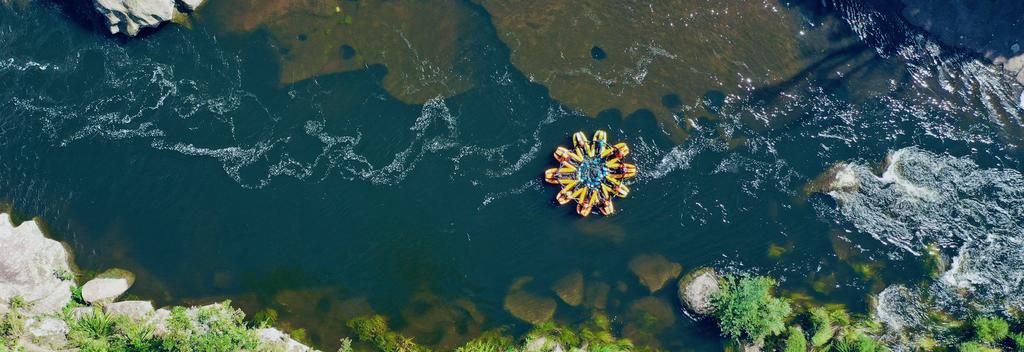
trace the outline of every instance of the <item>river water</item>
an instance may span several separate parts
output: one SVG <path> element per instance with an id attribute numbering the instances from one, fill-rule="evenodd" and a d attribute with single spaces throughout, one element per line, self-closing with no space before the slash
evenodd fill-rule
<path id="1" fill-rule="evenodd" d="M 652 294 L 630 270 L 630 262 L 659 255 L 687 270 L 707 266 L 727 272 L 772 275 L 781 281 L 780 293 L 795 299 L 846 304 L 856 314 L 876 313 L 893 327 L 923 328 L 923 312 L 936 306 L 956 312 L 966 301 L 992 313 L 1023 305 L 1024 190 L 1020 86 L 972 53 L 945 46 L 901 20 L 889 6 L 855 2 L 665 1 L 661 5 L 600 0 L 563 3 L 492 1 L 417 1 L 212 0 L 186 26 L 169 25 L 132 40 L 104 35 L 86 7 L 39 1 L 20 9 L 0 8 L 0 199 L 22 217 L 41 216 L 54 237 L 69 243 L 83 272 L 123 266 L 140 276 L 130 293 L 165 305 L 231 299 L 250 314 L 271 307 L 286 328 L 306 328 L 314 344 L 330 350 L 346 334 L 344 319 L 373 312 L 389 316 L 394 327 L 427 345 L 449 347 L 495 326 L 521 333 L 530 327 L 506 310 L 526 294 L 528 311 L 557 302 L 554 320 L 579 323 L 595 308 L 611 314 L 617 331 L 644 345 L 674 350 L 713 350 L 724 344 L 712 324 L 685 316 L 672 283 Z M 557 189 L 542 182 L 543 170 L 554 165 L 550 153 L 574 132 L 598 130 L 629 143 L 640 172 L 614 216 L 581 218 L 552 201 Z M 805 186 L 837 162 L 849 162 L 862 188 L 830 195 L 805 193 Z M 939 279 L 930 280 L 920 262 L 930 244 L 957 260 Z M 584 303 L 574 307 L 558 299 L 551 288 L 563 278 L 583 277 Z"/>

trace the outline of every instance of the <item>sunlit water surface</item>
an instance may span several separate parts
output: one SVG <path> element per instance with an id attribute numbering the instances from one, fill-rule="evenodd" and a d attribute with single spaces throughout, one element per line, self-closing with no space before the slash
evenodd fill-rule
<path id="1" fill-rule="evenodd" d="M 390 317 L 394 327 L 428 345 L 449 347 L 491 328 L 508 325 L 513 333 L 529 329 L 504 308 L 510 287 L 558 303 L 554 319 L 568 323 L 583 321 L 593 309 L 608 311 L 618 331 L 644 345 L 697 352 L 722 345 L 712 324 L 684 316 L 672 283 L 652 294 L 629 269 L 631 259 L 657 253 L 689 270 L 708 265 L 729 273 L 766 273 L 782 280 L 782 293 L 794 298 L 847 304 L 854 313 L 869 313 L 868 296 L 881 293 L 877 312 L 888 324 L 923 329 L 925 310 L 938 305 L 954 311 L 967 300 L 990 312 L 1021 306 L 1024 228 L 1020 86 L 971 54 L 944 47 L 883 9 L 860 4 L 691 1 L 664 8 L 602 0 L 582 2 L 576 9 L 537 5 L 516 10 L 505 2 L 343 2 L 340 14 L 329 3 L 274 0 L 212 0 L 187 29 L 171 25 L 132 41 L 106 36 L 78 10 L 41 1 L 21 10 L 0 9 L 0 200 L 26 216 L 42 216 L 56 238 L 69 242 L 83 271 L 124 266 L 140 276 L 130 294 L 166 304 L 232 299 L 250 314 L 267 307 L 279 310 L 284 327 L 307 329 L 314 343 L 328 350 L 347 334 L 344 319 L 374 312 Z M 640 172 L 615 216 L 582 218 L 552 202 L 556 189 L 541 181 L 552 151 L 575 131 L 597 129 L 630 144 Z M 850 162 L 862 186 L 858 192 L 805 194 L 806 184 L 837 162 Z M 951 270 L 927 286 L 920 256 L 930 244 L 957 258 Z M 551 285 L 572 275 L 583 275 L 585 298 L 576 308 L 557 299 Z"/>

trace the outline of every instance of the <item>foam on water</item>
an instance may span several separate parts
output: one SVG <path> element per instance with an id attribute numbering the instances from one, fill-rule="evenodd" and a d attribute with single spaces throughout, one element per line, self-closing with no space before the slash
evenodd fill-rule
<path id="1" fill-rule="evenodd" d="M 969 158 L 937 154 L 911 147 L 894 151 L 887 157 L 884 171 L 878 176 L 867 163 L 854 164 L 850 167 L 856 175 L 859 186 L 857 191 L 833 191 L 828 194 L 837 200 L 840 217 L 861 232 L 913 255 L 923 254 L 929 245 L 956 250 L 956 255 L 949 270 L 925 289 L 911 289 L 897 284 L 880 293 L 876 312 L 879 318 L 895 329 L 928 329 L 922 311 L 937 309 L 959 314 L 967 307 L 988 312 L 996 312 L 1024 308 L 1024 228 L 1024 176 L 1017 170 L 980 167 Z"/>

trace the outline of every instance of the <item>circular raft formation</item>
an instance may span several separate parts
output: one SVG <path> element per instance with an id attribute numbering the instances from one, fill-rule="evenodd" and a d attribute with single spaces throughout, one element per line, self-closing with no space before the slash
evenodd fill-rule
<path id="1" fill-rule="evenodd" d="M 622 160 L 629 154 L 629 146 L 623 141 L 609 147 L 607 140 L 607 132 L 599 130 L 595 132 L 593 139 L 589 140 L 584 132 L 577 132 L 572 136 L 573 150 L 560 145 L 554 152 L 554 157 L 559 163 L 559 167 L 545 170 L 545 182 L 560 185 L 561 189 L 556 196 L 556 200 L 561 206 L 575 200 L 577 204 L 576 212 L 586 218 L 591 212 L 595 205 L 604 216 L 614 213 L 615 209 L 612 201 L 614 197 L 626 197 L 630 190 L 623 182 L 635 176 L 638 170 L 634 164 L 626 163 Z"/>

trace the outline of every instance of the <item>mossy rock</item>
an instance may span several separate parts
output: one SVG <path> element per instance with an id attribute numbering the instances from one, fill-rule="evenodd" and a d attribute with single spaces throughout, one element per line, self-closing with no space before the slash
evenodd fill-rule
<path id="1" fill-rule="evenodd" d="M 540 296 L 527 292 L 522 288 L 533 279 L 529 277 L 524 277 L 519 279 L 511 286 L 509 291 L 504 300 L 504 308 L 517 318 L 533 324 L 540 324 L 551 320 L 557 307 L 556 301 L 552 298 Z"/>

